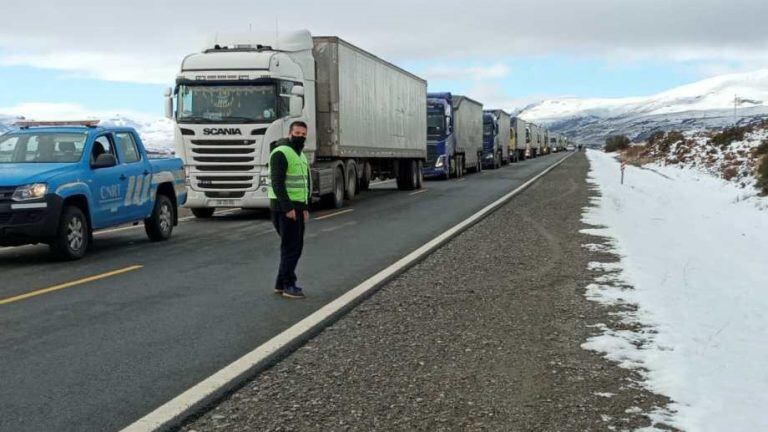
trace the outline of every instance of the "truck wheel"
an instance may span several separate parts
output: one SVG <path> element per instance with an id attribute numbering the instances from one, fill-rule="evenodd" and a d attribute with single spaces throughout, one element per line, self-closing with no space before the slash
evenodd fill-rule
<path id="1" fill-rule="evenodd" d="M 352 164 L 348 168 L 347 172 L 345 192 L 345 196 L 347 200 L 353 200 L 357 193 L 357 170 L 356 165 Z"/>
<path id="2" fill-rule="evenodd" d="M 418 182 L 417 164 L 415 160 L 400 160 L 398 168 L 397 185 L 399 190 L 413 190 Z"/>
<path id="3" fill-rule="evenodd" d="M 420 189 L 423 188 L 424 183 L 423 166 L 423 162 L 418 160 L 417 165 L 417 182 L 416 189 Z"/>
<path id="4" fill-rule="evenodd" d="M 57 234 L 50 246 L 51 252 L 60 259 L 69 260 L 76 260 L 82 258 L 88 248 L 90 234 L 90 230 L 87 219 L 81 210 L 75 206 L 68 206 L 63 211 L 59 223 Z"/>
<path id="5" fill-rule="evenodd" d="M 168 240 L 172 234 L 175 217 L 175 210 L 172 201 L 165 195 L 161 194 L 156 197 L 154 208 L 150 217 L 144 220 L 145 230 L 147 235 L 151 241 L 161 241 Z"/>
<path id="6" fill-rule="evenodd" d="M 370 183 L 372 175 L 372 171 L 370 163 L 367 161 L 363 163 L 361 176 L 360 183 L 360 191 L 370 190 Z"/>
<path id="7" fill-rule="evenodd" d="M 344 185 L 344 174 L 342 169 L 343 168 L 339 167 L 334 170 L 334 188 L 332 193 L 328 194 L 323 197 L 324 202 L 327 207 L 335 208 L 337 209 L 343 207 L 344 201 L 345 186 Z"/>
<path id="8" fill-rule="evenodd" d="M 215 208 L 192 208 L 191 210 L 193 214 L 196 218 L 203 219 L 205 219 L 212 218 L 215 211 Z"/>

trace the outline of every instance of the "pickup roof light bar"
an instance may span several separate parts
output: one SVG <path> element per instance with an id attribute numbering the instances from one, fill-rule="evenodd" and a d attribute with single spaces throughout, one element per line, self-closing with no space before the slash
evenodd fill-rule
<path id="1" fill-rule="evenodd" d="M 61 121 L 28 121 L 24 120 L 15 122 L 14 125 L 23 128 L 37 127 L 56 126 L 77 126 L 96 127 L 100 122 L 100 120 L 83 120 Z"/>

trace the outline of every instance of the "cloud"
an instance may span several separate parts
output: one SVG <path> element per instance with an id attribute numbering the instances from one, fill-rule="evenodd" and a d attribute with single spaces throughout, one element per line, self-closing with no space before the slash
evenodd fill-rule
<path id="1" fill-rule="evenodd" d="M 512 57 L 561 54 L 618 59 L 645 58 L 672 61 L 752 62 L 757 65 L 767 65 L 768 29 L 765 25 L 768 3 L 764 0 L 645 0 L 541 0 L 535 1 L 445 0 L 439 3 L 409 0 L 390 0 L 386 2 L 366 2 L 347 0 L 308 1 L 220 0 L 215 3 L 174 0 L 134 0 L 127 2 L 80 0 L 4 0 L 0 10 L 4 19 L 0 31 L 0 57 L 3 63 L 59 69 L 107 80 L 146 82 L 171 82 L 183 55 L 203 49 L 203 42 L 212 32 L 224 30 L 273 29 L 277 20 L 280 29 L 309 28 L 316 34 L 336 34 L 392 62 L 432 61 L 445 67 L 435 67 L 435 76 L 463 76 L 474 73 L 504 74 L 502 69 L 465 70 L 451 65 L 456 62 L 493 66 Z"/>
<path id="2" fill-rule="evenodd" d="M 503 78 L 509 75 L 510 69 L 507 65 L 498 63 L 485 66 L 478 66 L 460 67 L 448 65 L 435 65 L 425 68 L 421 74 L 428 80 L 454 80 L 477 79 L 496 79 Z"/>

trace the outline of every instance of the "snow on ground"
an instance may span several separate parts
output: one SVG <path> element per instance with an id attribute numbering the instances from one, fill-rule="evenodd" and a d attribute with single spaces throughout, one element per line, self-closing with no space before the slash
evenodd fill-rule
<path id="1" fill-rule="evenodd" d="M 589 179 L 601 194 L 584 213 L 584 221 L 594 227 L 584 232 L 605 237 L 620 257 L 620 268 L 597 264 L 591 266 L 599 277 L 587 290 L 587 298 L 607 304 L 636 305 L 636 311 L 622 312 L 623 321 L 642 324 L 639 330 L 611 329 L 601 324 L 602 334 L 583 344 L 584 348 L 601 352 L 624 367 L 637 368 L 643 374 L 650 389 L 673 399 L 671 419 L 662 412 L 650 413 L 651 417 L 688 431 L 749 431 L 768 430 L 768 297 L 768 206 L 765 198 L 745 197 L 738 186 L 695 170 L 656 166 L 650 169 L 627 166 L 624 186 L 619 183 L 620 165 L 612 156 L 596 151 L 588 151 L 591 168 Z"/>

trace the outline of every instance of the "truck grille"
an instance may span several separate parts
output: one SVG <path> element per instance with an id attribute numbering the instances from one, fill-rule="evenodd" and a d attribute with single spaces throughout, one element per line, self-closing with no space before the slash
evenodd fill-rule
<path id="1" fill-rule="evenodd" d="M 257 140 L 191 140 L 192 145 L 205 146 L 246 146 L 255 144 Z"/>
<path id="2" fill-rule="evenodd" d="M 205 195 L 209 198 L 227 199 L 230 198 L 241 198 L 246 194 L 243 192 L 206 192 Z"/>
<path id="3" fill-rule="evenodd" d="M 10 201 L 12 196 L 15 191 L 16 187 L 0 187 L 0 202 L 3 202 Z"/>
<path id="4" fill-rule="evenodd" d="M 0 224 L 6 224 L 11 221 L 12 213 L 0 213 Z"/>
<path id="5" fill-rule="evenodd" d="M 243 172 L 252 170 L 256 167 L 253 165 L 198 165 L 194 168 L 199 171 L 214 172 Z"/>
<path id="6" fill-rule="evenodd" d="M 426 166 L 430 167 L 434 165 L 439 155 L 438 154 L 437 146 L 432 145 L 428 145 L 427 148 L 427 157 Z"/>
<path id="7" fill-rule="evenodd" d="M 194 180 L 195 180 L 198 188 L 202 190 L 246 190 L 252 188 L 256 181 L 254 176 L 205 176 L 196 176 Z"/>

